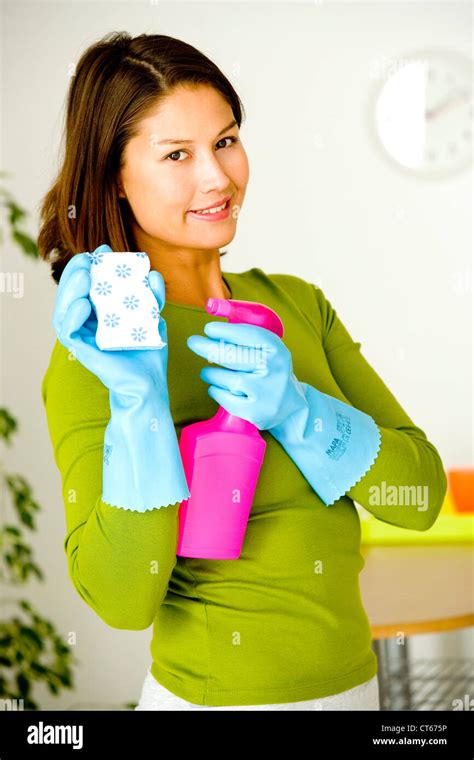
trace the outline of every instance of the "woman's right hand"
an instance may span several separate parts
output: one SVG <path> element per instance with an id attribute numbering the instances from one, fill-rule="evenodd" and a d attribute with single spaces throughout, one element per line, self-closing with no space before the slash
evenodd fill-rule
<path id="1" fill-rule="evenodd" d="M 157 300 L 160 313 L 158 331 L 161 338 L 166 345 L 159 349 L 124 350 L 114 351 L 99 349 L 96 342 L 97 318 L 89 297 L 91 282 L 90 268 L 91 260 L 88 253 L 78 253 L 73 256 L 64 269 L 58 284 L 55 307 L 52 320 L 58 340 L 88 369 L 98 377 L 109 390 L 124 396 L 136 397 L 142 399 L 151 393 L 158 393 L 160 399 L 169 404 L 167 381 L 168 344 L 166 323 L 161 315 L 165 300 L 165 287 L 162 275 L 157 270 L 151 270 L 149 274 L 150 287 Z M 105 247 L 101 246 L 95 251 L 103 251 Z"/>

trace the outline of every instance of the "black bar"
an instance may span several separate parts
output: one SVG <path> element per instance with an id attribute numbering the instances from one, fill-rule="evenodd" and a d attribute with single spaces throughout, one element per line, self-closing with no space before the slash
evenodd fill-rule
<path id="1" fill-rule="evenodd" d="M 116 751 L 120 756 L 146 760 L 150 756 L 162 757 L 172 752 L 181 756 L 187 751 L 203 755 L 216 752 L 227 754 L 228 750 L 240 752 L 245 760 L 257 743 L 264 742 L 265 755 L 274 744 L 275 750 L 298 757 L 310 752 L 312 757 L 328 757 L 332 751 L 352 758 L 359 754 L 363 757 L 451 758 L 473 760 L 473 745 L 472 717 L 473 704 L 456 711 L 411 712 L 341 711 L 254 711 L 207 712 L 191 711 L 13 711 L 3 709 L 0 713 L 0 760 L 17 760 L 24 757 L 73 758 L 96 757 L 99 750 L 107 751 L 107 758 Z M 228 740 L 222 746 L 222 731 Z"/>

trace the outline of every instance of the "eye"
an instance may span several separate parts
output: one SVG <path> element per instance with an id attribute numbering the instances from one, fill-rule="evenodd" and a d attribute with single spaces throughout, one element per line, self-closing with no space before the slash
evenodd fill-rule
<path id="1" fill-rule="evenodd" d="M 223 141 L 228 139 L 231 140 L 231 144 L 237 142 L 237 138 L 233 136 L 229 136 L 221 139 L 217 144 L 219 144 L 219 142 L 223 142 Z M 229 147 L 231 146 L 226 146 Z"/>
<path id="2" fill-rule="evenodd" d="M 173 156 L 178 155 L 181 153 L 184 153 L 184 151 L 176 151 L 172 153 L 165 157 L 165 159 L 169 159 Z M 174 161 L 173 159 L 173 162 L 180 162 L 178 161 Z"/>
<path id="3" fill-rule="evenodd" d="M 172 159 L 172 156 L 175 156 L 185 152 L 186 151 L 180 150 L 179 151 L 175 151 L 167 156 L 166 155 L 165 160 L 170 159 L 174 162 L 176 163 L 181 162 L 179 159 L 177 160 Z M 231 142 L 230 144 L 236 143 L 238 140 L 238 138 L 233 136 L 227 136 L 218 141 L 217 145 L 218 145 L 226 140 L 230 140 Z M 226 146 L 223 147 L 230 147 L 230 145 Z"/>

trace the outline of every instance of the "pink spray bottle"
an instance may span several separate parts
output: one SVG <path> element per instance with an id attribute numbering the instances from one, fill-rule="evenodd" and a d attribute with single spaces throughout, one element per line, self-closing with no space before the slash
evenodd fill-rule
<path id="1" fill-rule="evenodd" d="M 182 429 L 179 443 L 181 456 L 190 494 L 189 498 L 181 502 L 178 515 L 179 525 L 177 551 L 177 556 L 211 559 L 239 559 L 255 490 L 266 447 L 266 442 L 255 425 L 226 411 L 220 405 L 217 413 L 208 420 L 190 424 Z M 247 323 L 263 327 L 283 338 L 283 325 L 277 314 L 270 308 L 257 302 L 209 298 L 206 304 L 206 311 L 210 314 L 228 318 L 229 322 Z"/>

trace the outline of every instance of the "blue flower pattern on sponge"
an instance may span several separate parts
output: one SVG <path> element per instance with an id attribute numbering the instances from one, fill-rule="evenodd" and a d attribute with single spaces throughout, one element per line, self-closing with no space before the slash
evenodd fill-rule
<path id="1" fill-rule="evenodd" d="M 135 309 L 138 307 L 139 303 L 139 299 L 135 296 L 131 295 L 133 296 L 126 296 L 123 300 L 124 307 L 130 309 Z"/>
<path id="2" fill-rule="evenodd" d="M 148 276 L 150 269 L 150 260 L 145 252 L 95 252 L 88 254 L 91 261 L 91 281 L 90 298 L 97 314 L 98 324 L 96 339 L 98 347 L 104 350 L 110 350 L 160 348 L 167 344 L 162 341 L 158 329 L 160 314 L 156 299 L 149 285 Z"/>

